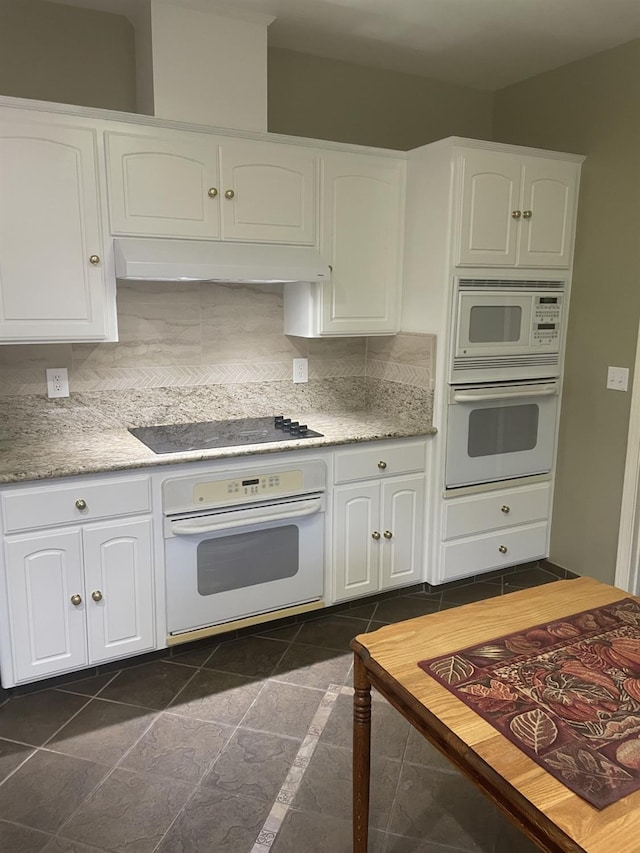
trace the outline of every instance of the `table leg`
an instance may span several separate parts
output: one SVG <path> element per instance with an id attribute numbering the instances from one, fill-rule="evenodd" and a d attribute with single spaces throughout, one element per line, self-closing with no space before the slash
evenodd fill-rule
<path id="1" fill-rule="evenodd" d="M 354 659 L 354 693 L 353 716 L 353 853 L 367 853 L 368 843 L 370 773 L 371 702 L 371 686 L 364 663 L 356 652 Z"/>

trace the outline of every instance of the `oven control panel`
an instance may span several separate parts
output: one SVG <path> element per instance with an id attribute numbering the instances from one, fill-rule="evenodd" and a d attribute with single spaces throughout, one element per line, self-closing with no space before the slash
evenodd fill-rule
<path id="1" fill-rule="evenodd" d="M 199 512 L 205 509 L 232 507 L 237 505 L 264 502 L 326 491 L 327 470 L 325 462 L 319 459 L 312 459 L 277 465 L 254 466 L 239 464 L 224 470 L 203 471 L 192 475 L 165 479 L 162 484 L 162 499 L 164 516 L 171 516 L 181 513 Z"/>
<path id="2" fill-rule="evenodd" d="M 295 492 L 303 488 L 303 472 L 295 469 L 254 476 L 249 472 L 239 477 L 197 483 L 193 491 L 194 505 L 227 502 L 234 502 L 238 500 L 257 499 Z"/>

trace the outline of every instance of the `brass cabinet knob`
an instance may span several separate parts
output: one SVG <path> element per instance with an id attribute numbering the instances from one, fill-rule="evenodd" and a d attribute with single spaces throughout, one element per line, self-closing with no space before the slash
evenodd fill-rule
<path id="1" fill-rule="evenodd" d="M 510 507 L 507 505 L 502 505 L 501 507 L 501 511 L 506 514 L 508 514 L 510 511 Z"/>
<path id="2" fill-rule="evenodd" d="M 513 210 L 511 216 L 512 214 L 512 218 L 517 219 L 519 219 L 522 215 L 521 211 L 519 210 Z"/>
<path id="3" fill-rule="evenodd" d="M 377 531 L 373 531 L 372 534 L 371 533 L 373 539 L 377 541 L 378 540 L 381 538 L 381 534 Z"/>
<path id="4" fill-rule="evenodd" d="M 71 602 L 74 606 L 78 606 L 82 604 L 82 599 L 80 595 L 79 594 L 75 594 L 71 596 Z"/>
<path id="5" fill-rule="evenodd" d="M 381 461 L 378 462 L 378 467 L 380 470 L 384 470 L 387 468 L 387 464 L 386 462 L 381 460 Z"/>
<path id="6" fill-rule="evenodd" d="M 522 212 L 522 217 L 525 219 L 530 219 L 532 216 L 532 211 L 530 210 L 526 210 Z"/>
<path id="7" fill-rule="evenodd" d="M 75 501 L 75 505 L 77 509 L 82 511 L 83 510 L 87 509 L 87 504 L 85 500 L 83 499 L 79 499 Z"/>
<path id="8" fill-rule="evenodd" d="M 228 189 L 225 193 L 225 197 L 228 199 L 233 199 L 235 195 L 235 194 L 234 190 L 230 189 Z"/>
<path id="9" fill-rule="evenodd" d="M 94 254 L 90 256 L 89 260 L 92 265 L 98 265 L 100 262 L 100 258 L 98 255 Z"/>
<path id="10" fill-rule="evenodd" d="M 388 530 L 385 530 L 383 534 L 384 538 L 388 540 L 390 540 L 392 537 L 392 532 Z"/>
<path id="11" fill-rule="evenodd" d="M 91 595 L 92 599 L 96 602 L 100 602 L 103 598 L 103 593 L 99 590 L 94 590 Z"/>
<path id="12" fill-rule="evenodd" d="M 508 550 L 507 546 L 503 545 L 500 545 L 498 549 L 501 554 L 506 554 Z"/>
<path id="13" fill-rule="evenodd" d="M 212 198 L 215 198 L 218 194 L 218 189 L 215 187 L 210 187 L 208 191 L 208 196 Z"/>

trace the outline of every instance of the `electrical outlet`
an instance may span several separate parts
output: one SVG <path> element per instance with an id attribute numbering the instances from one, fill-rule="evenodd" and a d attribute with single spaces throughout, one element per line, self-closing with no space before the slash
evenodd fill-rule
<path id="1" fill-rule="evenodd" d="M 308 358 L 293 358 L 293 383 L 308 383 Z"/>
<path id="2" fill-rule="evenodd" d="M 615 367 L 608 367 L 607 382 L 606 388 L 621 391 L 628 391 L 629 368 Z"/>
<path id="3" fill-rule="evenodd" d="M 66 368 L 53 368 L 51 369 L 46 369 L 47 389 L 47 393 L 49 398 L 69 397 L 69 391 L 68 372 Z"/>

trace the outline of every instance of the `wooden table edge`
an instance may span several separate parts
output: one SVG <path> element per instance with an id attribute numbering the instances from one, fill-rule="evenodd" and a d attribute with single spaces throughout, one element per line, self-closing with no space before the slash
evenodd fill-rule
<path id="1" fill-rule="evenodd" d="M 354 653 L 353 748 L 353 853 L 368 853 L 371 720 L 371 689 L 372 685 L 415 728 L 490 799 L 516 826 L 546 853 L 585 853 L 584 849 L 567 835 L 499 774 L 374 660 L 366 647 L 356 639 L 351 640 L 350 646 Z"/>

